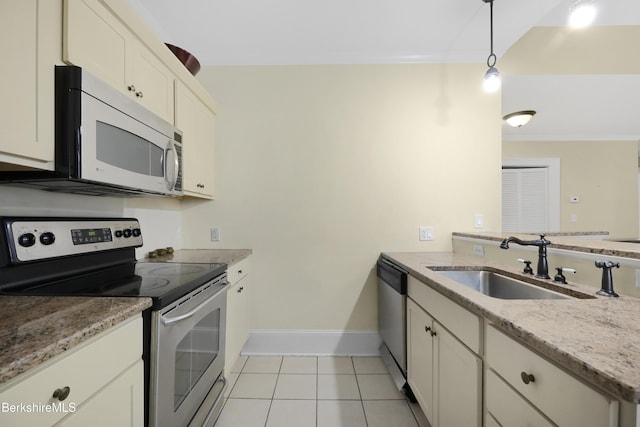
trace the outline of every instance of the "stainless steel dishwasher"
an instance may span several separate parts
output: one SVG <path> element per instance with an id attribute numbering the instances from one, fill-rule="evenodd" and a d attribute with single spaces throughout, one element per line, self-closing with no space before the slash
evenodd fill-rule
<path id="1" fill-rule="evenodd" d="M 406 347 L 406 309 L 407 287 L 407 272 L 385 259 L 380 258 L 377 263 L 378 291 L 378 326 L 382 341 L 380 349 L 380 354 L 398 389 L 403 390 L 411 401 L 416 401 L 406 381 L 407 370 Z"/>

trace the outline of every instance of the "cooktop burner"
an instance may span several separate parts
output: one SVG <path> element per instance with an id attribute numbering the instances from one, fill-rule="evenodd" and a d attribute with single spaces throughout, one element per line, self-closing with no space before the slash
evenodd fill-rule
<path id="1" fill-rule="evenodd" d="M 5 291 L 2 293 L 9 294 L 50 296 L 74 296 L 149 297 L 153 299 L 153 308 L 159 308 L 177 299 L 225 272 L 227 264 L 211 263 L 182 263 L 132 262 L 50 282 Z"/>

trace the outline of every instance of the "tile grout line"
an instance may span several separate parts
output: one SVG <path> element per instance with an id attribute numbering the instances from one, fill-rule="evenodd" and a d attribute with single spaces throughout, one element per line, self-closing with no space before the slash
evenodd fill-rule
<path id="1" fill-rule="evenodd" d="M 358 388 L 358 392 L 360 397 L 360 402 L 362 409 L 365 421 L 365 423 L 366 427 L 368 427 L 368 421 L 366 412 L 364 406 L 364 402 L 362 397 L 362 393 L 360 387 L 360 385 L 358 379 L 358 375 L 355 366 L 355 362 L 353 357 L 351 357 L 352 369 L 353 367 L 354 375 L 356 380 L 356 384 Z"/>
<path id="2" fill-rule="evenodd" d="M 281 356 L 280 366 L 279 366 L 277 374 L 276 381 L 269 405 L 269 406 L 265 420 L 264 427 L 267 427 L 267 422 L 268 424 L 269 417 L 275 396 L 275 392 L 277 388 L 278 382 L 282 368 L 283 363 L 284 359 L 284 356 Z"/>
<path id="3" fill-rule="evenodd" d="M 316 405 L 315 403 L 316 409 L 316 416 L 315 423 L 316 427 L 318 427 L 319 415 L 319 357 L 316 357 Z"/>

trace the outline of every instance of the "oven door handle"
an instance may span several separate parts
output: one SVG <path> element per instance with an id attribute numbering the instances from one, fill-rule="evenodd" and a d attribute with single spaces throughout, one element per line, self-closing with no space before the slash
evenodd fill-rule
<path id="1" fill-rule="evenodd" d="M 228 281 L 223 282 L 224 288 L 217 292 L 209 298 L 198 305 L 188 312 L 177 316 L 168 318 L 164 316 L 160 316 L 162 321 L 163 325 L 170 325 L 192 317 L 202 306 L 206 304 L 213 299 L 217 297 L 220 293 L 224 291 L 229 283 Z"/>

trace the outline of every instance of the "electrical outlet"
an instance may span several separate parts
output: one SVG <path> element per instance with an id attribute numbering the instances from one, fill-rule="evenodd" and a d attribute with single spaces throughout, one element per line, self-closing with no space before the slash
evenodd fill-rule
<path id="1" fill-rule="evenodd" d="M 434 240 L 434 228 L 431 226 L 420 226 L 419 229 L 419 240 L 422 241 L 430 241 Z"/>
<path id="2" fill-rule="evenodd" d="M 220 239 L 220 229 L 217 227 L 212 227 L 210 230 L 210 237 L 211 241 L 219 241 Z"/>
<path id="3" fill-rule="evenodd" d="M 482 245 L 474 245 L 473 247 L 474 255 L 479 256 L 484 256 L 484 246 Z"/>

